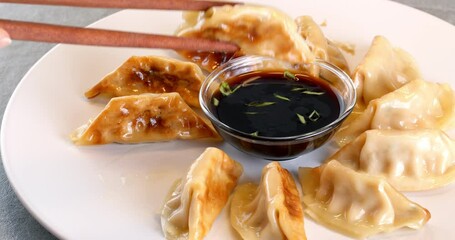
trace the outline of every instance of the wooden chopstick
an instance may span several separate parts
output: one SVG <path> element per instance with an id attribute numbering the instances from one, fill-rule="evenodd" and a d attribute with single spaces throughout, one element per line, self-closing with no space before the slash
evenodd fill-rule
<path id="1" fill-rule="evenodd" d="M 161 35 L 136 33 L 108 30 L 95 29 L 72 27 L 38 23 L 14 21 L 10 20 L 4 20 L 0 19 L 0 28 L 4 28 L 10 35 L 11 39 L 45 42 L 89 45 L 104 46 L 127 47 L 152 48 L 156 48 L 180 50 L 192 50 L 226 52 L 236 52 L 239 48 L 235 44 L 210 40 L 209 39 L 189 38 Z M 150 2 L 155 0 L 149 0 Z"/>
<path id="2" fill-rule="evenodd" d="M 0 2 L 7 3 L 32 4 L 54 5 L 69 6 L 85 7 L 100 8 L 119 8 L 142 9 L 151 9 L 174 10 L 193 10 L 197 11 L 206 10 L 211 7 L 217 6 L 241 4 L 237 2 L 208 1 L 194 0 L 0 0 Z"/>

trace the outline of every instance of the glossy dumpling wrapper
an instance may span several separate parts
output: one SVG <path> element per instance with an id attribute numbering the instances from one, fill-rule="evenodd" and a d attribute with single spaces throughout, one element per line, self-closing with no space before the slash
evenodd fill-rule
<path id="1" fill-rule="evenodd" d="M 354 84 L 356 85 L 358 104 L 365 106 L 372 100 L 376 99 L 403 86 L 407 83 L 416 79 L 420 79 L 421 77 L 420 71 L 413 57 L 403 49 L 395 47 L 383 36 L 376 36 L 373 40 L 371 45 L 367 53 L 361 63 L 355 68 L 353 75 Z"/>
<path id="2" fill-rule="evenodd" d="M 298 27 L 298 31 L 305 40 L 311 50 L 316 58 L 329 62 L 333 64 L 338 67 L 344 71 L 349 75 L 350 73 L 349 67 L 347 62 L 344 56 L 336 44 L 326 38 L 322 30 L 318 24 L 309 16 L 300 16 L 295 21 Z"/>
<path id="3" fill-rule="evenodd" d="M 350 236 L 358 238 L 363 238 L 380 233 L 393 231 L 400 228 L 407 227 L 415 229 L 419 229 L 424 226 L 431 216 L 428 210 L 411 201 L 391 186 L 384 178 L 378 177 L 374 177 L 364 173 L 359 173 L 349 168 L 345 167 L 336 161 L 331 161 L 317 168 L 299 168 L 299 177 L 302 187 L 304 196 L 303 201 L 305 208 L 305 213 L 318 222 L 330 228 Z"/>
<path id="4" fill-rule="evenodd" d="M 178 239 L 201 240 L 209 231 L 213 223 L 227 202 L 230 194 L 236 185 L 239 178 L 243 172 L 242 166 L 221 150 L 216 148 L 207 148 L 191 166 L 186 176 L 176 182 L 165 200 L 161 215 L 161 223 L 163 232 L 166 239 L 174 240 Z"/>
<path id="5" fill-rule="evenodd" d="M 373 129 L 387 129 L 406 130 L 430 128 L 446 129 L 454 125 L 455 111 L 455 95 L 451 88 L 448 84 L 443 84 L 428 82 L 417 79 L 396 90 L 370 102 L 366 109 L 353 120 L 342 126 L 335 136 L 336 141 L 342 146 L 350 142 L 366 130 Z"/>
<path id="6" fill-rule="evenodd" d="M 189 105 L 195 107 L 200 107 L 198 97 L 199 91 L 202 83 L 205 77 L 200 68 L 196 64 L 169 58 L 153 56 L 132 56 L 118 68 L 114 71 L 106 76 L 97 84 L 85 93 L 85 96 L 90 99 L 99 95 L 110 98 L 115 97 L 141 94 L 146 93 L 159 93 L 178 92 Z"/>
<path id="7" fill-rule="evenodd" d="M 284 13 L 276 9 L 269 7 L 249 5 L 245 4 L 232 6 L 228 5 L 211 8 L 205 12 L 202 12 L 198 14 L 192 13 L 185 15 L 185 22 L 177 32 L 177 36 L 192 37 L 199 37 L 231 42 L 235 43 L 240 47 L 240 51 L 239 55 L 253 55 L 268 56 L 293 63 L 301 64 L 313 62 L 314 56 L 305 41 L 297 31 L 297 26 L 293 19 L 288 16 Z M 191 59 L 201 64 L 204 68 L 210 71 L 220 64 L 220 59 L 217 59 L 216 54 L 198 53 L 183 53 L 182 56 L 194 55 Z M 221 60 L 229 60 L 229 57 L 224 56 Z"/>
<path id="8" fill-rule="evenodd" d="M 277 162 L 273 162 L 265 166 L 262 172 L 262 179 L 259 185 L 252 183 L 247 183 L 237 187 L 232 196 L 230 216 L 231 216 L 231 224 L 243 239 L 251 240 L 256 239 L 272 239 L 276 240 L 283 239 L 293 240 L 298 239 L 306 239 L 304 228 L 303 212 L 298 191 L 292 175 Z"/>
<path id="9" fill-rule="evenodd" d="M 352 113 L 343 124 L 345 126 L 360 115 L 365 109 L 369 102 L 395 90 L 401 87 L 407 83 L 416 79 L 421 79 L 420 71 L 414 59 L 409 53 L 402 49 L 394 46 L 383 36 L 375 36 L 369 49 L 362 61 L 355 69 L 352 75 L 352 78 L 356 87 L 357 101 Z"/>
<path id="10" fill-rule="evenodd" d="M 136 95 L 113 98 L 110 101 L 98 116 L 79 128 L 71 134 L 71 138 L 74 143 L 78 145 L 89 145 L 113 143 L 130 143 L 153 142 L 167 141 L 177 139 L 204 139 L 206 138 L 219 139 L 218 135 L 210 124 L 206 122 L 184 102 L 178 93 L 165 93 L 163 94 L 148 94 Z"/>
<path id="11" fill-rule="evenodd" d="M 357 171 L 365 172 L 371 175 L 382 176 L 386 178 L 391 185 L 400 191 L 416 191 L 432 189 L 446 185 L 455 180 L 455 142 L 446 135 L 443 131 L 436 129 L 419 129 L 417 130 L 370 130 L 365 132 L 353 141 L 337 151 L 335 154 L 328 158 L 328 160 L 336 160 L 345 166 Z"/>

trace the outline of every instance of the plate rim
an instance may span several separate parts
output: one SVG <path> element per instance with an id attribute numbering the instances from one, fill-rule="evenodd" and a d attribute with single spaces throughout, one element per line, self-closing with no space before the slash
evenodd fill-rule
<path id="1" fill-rule="evenodd" d="M 16 86 L 8 100 L 3 116 L 2 122 L 0 126 L 0 153 L 2 160 L 2 162 L 8 181 L 16 196 L 27 211 L 38 222 L 48 231 L 57 238 L 61 239 L 65 239 L 72 236 L 67 236 L 62 232 L 54 227 L 49 219 L 45 219 L 35 207 L 33 207 L 33 203 L 26 199 L 23 194 L 23 186 L 18 186 L 16 177 L 12 176 L 10 161 L 6 159 L 7 152 L 9 151 L 6 147 L 6 137 L 5 128 L 9 121 L 11 109 L 17 99 L 17 96 L 25 83 L 24 82 L 42 62 L 51 54 L 58 49 L 67 45 L 68 44 L 56 44 L 36 61 L 27 71 Z M 448 22 L 436 16 L 413 7 L 406 5 L 402 3 L 389 0 L 375 0 L 380 3 L 387 3 L 403 8 L 403 7 L 407 9 L 407 11 L 411 11 L 415 14 L 422 15 L 418 17 L 423 17 L 431 19 L 449 27 L 455 32 L 455 26 Z M 126 12 L 133 11 L 130 9 L 124 9 L 105 16 L 85 26 L 87 28 L 93 27 L 95 25 L 107 20 L 112 17 Z"/>

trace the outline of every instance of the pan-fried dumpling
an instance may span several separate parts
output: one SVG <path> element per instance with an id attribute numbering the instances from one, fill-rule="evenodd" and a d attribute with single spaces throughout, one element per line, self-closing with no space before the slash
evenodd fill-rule
<path id="1" fill-rule="evenodd" d="M 74 143 L 80 145 L 88 145 L 114 143 L 129 143 L 152 142 L 167 141 L 175 139 L 219 138 L 214 129 L 193 111 L 183 100 L 178 93 L 165 93 L 163 94 L 148 94 L 136 95 L 113 98 L 99 115 L 95 119 L 90 121 L 76 130 L 71 136 Z"/>
<path id="2" fill-rule="evenodd" d="M 141 94 L 146 93 L 159 93 L 178 92 L 189 106 L 200 107 L 198 99 L 199 90 L 202 82 L 205 78 L 201 70 L 196 64 L 163 57 L 149 56 L 132 56 L 113 72 L 109 74 L 97 84 L 85 93 L 86 98 L 93 98 L 100 95 L 110 98 L 115 97 Z"/>
<path id="3" fill-rule="evenodd" d="M 202 240 L 209 231 L 214 221 L 225 205 L 228 200 L 230 194 L 236 185 L 238 179 L 243 172 L 243 167 L 222 151 L 216 148 L 207 148 L 203 154 L 192 164 L 185 178 L 178 180 L 165 201 L 161 215 L 161 221 L 162 229 L 166 239 L 175 240 L 179 239 Z"/>
<path id="4" fill-rule="evenodd" d="M 409 82 L 421 77 L 417 64 L 411 55 L 405 51 L 399 48 L 393 47 L 389 41 L 384 36 L 376 36 L 373 41 L 367 53 L 361 63 L 357 66 L 352 75 L 352 78 L 356 87 L 357 101 L 352 113 L 343 124 L 345 126 L 360 115 L 365 109 L 369 102 L 397 89 Z"/>
<path id="5" fill-rule="evenodd" d="M 298 27 L 298 31 L 305 40 L 311 50 L 316 58 L 324 60 L 331 63 L 335 65 L 344 71 L 348 74 L 350 74 L 349 66 L 345 58 L 338 47 L 332 42 L 327 39 L 324 35 L 319 25 L 315 23 L 313 19 L 309 16 L 301 16 L 295 20 Z"/>
<path id="6" fill-rule="evenodd" d="M 256 239 L 272 239 L 277 240 L 281 239 L 286 240 L 307 239 L 304 231 L 303 212 L 298 191 L 292 175 L 277 162 L 273 162 L 265 166 L 262 172 L 262 179 L 260 185 L 249 183 L 237 187 L 233 195 L 231 202 L 231 224 L 243 239 L 251 240 Z"/>
<path id="7" fill-rule="evenodd" d="M 431 216 L 428 210 L 411 201 L 391 186 L 384 178 L 378 177 L 374 177 L 364 173 L 358 173 L 353 170 L 342 165 L 336 161 L 332 161 L 317 168 L 299 168 L 299 177 L 302 187 L 304 195 L 303 202 L 306 207 L 305 212 L 312 218 L 318 222 L 328 227 L 353 237 L 360 238 L 364 238 L 382 232 L 389 232 L 404 227 L 419 229 L 429 220 Z"/>
<path id="8" fill-rule="evenodd" d="M 402 49 L 393 47 L 389 41 L 384 36 L 376 36 L 373 41 L 371 46 L 363 60 L 355 69 L 353 75 L 353 80 L 356 86 L 358 100 L 358 104 L 365 106 L 371 101 L 397 89 L 409 82 L 416 79 L 421 78 L 420 72 L 416 63 L 412 56 Z"/>
<path id="9" fill-rule="evenodd" d="M 373 129 L 391 129 L 404 130 L 430 128 L 446 129 L 454 124 L 454 117 L 455 97 L 453 92 L 448 84 L 441 84 L 428 82 L 417 79 L 396 90 L 370 102 L 366 109 L 356 118 L 341 128 L 335 135 L 336 139 L 340 145 L 344 145 L 350 142 L 366 130 Z"/>
<path id="10" fill-rule="evenodd" d="M 345 166 L 355 170 L 367 173 L 371 175 L 376 175 L 385 177 L 392 186 L 401 191 L 414 191 L 431 189 L 445 185 L 455 180 L 455 143 L 443 131 L 436 129 L 425 129 L 423 130 L 408 130 L 404 131 L 396 130 L 370 130 L 365 132 L 353 141 L 339 150 L 332 156 L 327 159 L 330 160 L 335 159 Z"/>
<path id="11" fill-rule="evenodd" d="M 185 22 L 178 31 L 176 35 L 187 37 L 199 37 L 232 42 L 236 44 L 240 47 L 240 51 L 239 55 L 255 55 L 268 56 L 294 63 L 306 63 L 313 62 L 314 57 L 304 40 L 297 31 L 297 25 L 289 16 L 278 10 L 268 7 L 248 5 L 236 5 L 234 6 L 226 5 L 219 7 L 214 7 L 204 12 L 197 14 L 191 13 L 186 15 Z M 229 60 L 229 57 L 220 57 L 220 55 L 203 53 L 189 53 L 185 52 L 181 54 L 186 57 L 191 56 L 190 59 L 196 61 L 204 68 L 210 71 L 219 65 L 221 60 Z"/>

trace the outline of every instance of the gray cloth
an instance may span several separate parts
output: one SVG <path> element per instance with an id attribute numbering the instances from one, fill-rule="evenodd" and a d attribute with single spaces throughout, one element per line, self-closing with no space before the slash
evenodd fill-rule
<path id="1" fill-rule="evenodd" d="M 13 239 L 56 239 L 52 235 L 41 226 L 27 211 L 19 201 L 11 187 L 6 176 L 2 165 L 0 168 L 0 239 L 8 240 Z M 54 46 L 53 44 L 22 42 L 16 41 L 11 46 L 0 50 L 0 120 L 2 119 L 6 105 L 14 89 L 24 75 L 35 62 Z M 114 13 L 116 10 L 107 10 L 42 6 L 33 6 L 10 4 L 0 4 L 0 18 L 21 20 L 39 22 L 45 22 L 77 26 L 84 26 L 110 14 Z M 455 0 L 395 0 L 427 12 L 455 25 Z"/>

